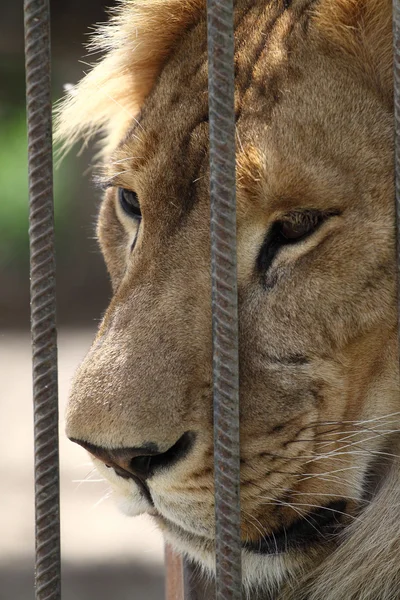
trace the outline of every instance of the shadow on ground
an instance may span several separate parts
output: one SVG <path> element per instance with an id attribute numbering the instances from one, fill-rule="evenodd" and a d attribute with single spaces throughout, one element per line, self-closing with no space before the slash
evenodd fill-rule
<path id="1" fill-rule="evenodd" d="M 101 564 L 80 566 L 68 563 L 63 565 L 62 578 L 62 600 L 125 600 L 164 600 L 164 576 L 162 568 L 133 564 Z M 33 575 L 33 565 L 26 561 L 20 564 L 0 565 L 0 600 L 34 600 Z"/>

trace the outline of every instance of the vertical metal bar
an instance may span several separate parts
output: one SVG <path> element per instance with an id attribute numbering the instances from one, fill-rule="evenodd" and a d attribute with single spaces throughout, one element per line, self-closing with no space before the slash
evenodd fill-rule
<path id="1" fill-rule="evenodd" d="M 234 17 L 233 0 L 207 0 L 209 91 L 211 238 L 213 338 L 215 503 L 216 525 L 216 600 L 241 599 L 240 481 L 239 412 L 238 337 L 236 239 L 235 138 L 234 81 Z"/>
<path id="2" fill-rule="evenodd" d="M 183 581 L 184 577 L 183 570 L 183 561 L 182 557 L 174 553 L 174 552 L 168 543 L 165 547 L 166 584 L 166 600 L 186 600 L 184 596 L 184 588 Z"/>
<path id="3" fill-rule="evenodd" d="M 197 589 L 197 579 L 195 575 L 193 566 L 190 562 L 174 552 L 170 545 L 166 543 L 165 550 L 166 584 L 166 600 L 201 600 Z"/>
<path id="4" fill-rule="evenodd" d="M 24 0 L 25 26 L 25 46 L 29 168 L 31 283 L 31 311 L 35 445 L 35 501 L 36 523 L 36 559 L 35 572 L 36 600 L 59 600 L 61 596 L 60 573 L 59 475 L 58 450 L 57 344 L 55 312 L 55 260 L 53 204 L 51 86 L 50 63 L 50 24 L 48 0 Z"/>

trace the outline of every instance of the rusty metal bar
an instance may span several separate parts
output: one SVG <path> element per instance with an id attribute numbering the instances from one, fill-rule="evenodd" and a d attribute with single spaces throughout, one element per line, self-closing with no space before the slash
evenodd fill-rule
<path id="1" fill-rule="evenodd" d="M 166 584 L 165 590 L 166 592 L 166 600 L 205 600 L 205 597 L 198 585 L 198 577 L 192 564 L 181 556 L 173 551 L 172 547 L 166 543 L 165 550 Z"/>
<path id="2" fill-rule="evenodd" d="M 186 600 L 184 596 L 184 584 L 183 561 L 181 557 L 173 551 L 170 545 L 166 543 L 165 550 L 166 583 L 166 600 Z"/>
<path id="3" fill-rule="evenodd" d="M 26 81 L 29 166 L 31 291 L 31 312 L 35 454 L 35 494 L 36 540 L 35 585 L 36 600 L 57 600 L 61 599 L 60 568 L 59 474 L 58 445 L 57 337 L 55 311 L 55 266 L 53 194 L 51 85 L 50 64 L 50 20 L 48 0 L 24 0 Z"/>
<path id="4" fill-rule="evenodd" d="M 207 0 L 209 92 L 210 158 L 211 248 L 213 337 L 214 423 L 215 510 L 216 526 L 216 600 L 239 600 L 241 596 L 240 480 L 239 410 L 238 325 L 237 292 L 236 229 L 235 121 L 234 98 L 234 15 L 233 0 Z"/>

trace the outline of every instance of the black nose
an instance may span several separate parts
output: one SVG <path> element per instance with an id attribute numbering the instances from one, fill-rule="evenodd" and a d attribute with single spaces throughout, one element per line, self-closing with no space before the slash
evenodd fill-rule
<path id="1" fill-rule="evenodd" d="M 143 483 L 157 471 L 161 469 L 168 468 L 186 456 L 193 445 L 195 434 L 191 432 L 186 432 L 180 439 L 165 452 L 160 452 L 157 444 L 152 443 L 148 443 L 139 448 L 128 448 L 106 449 L 81 440 L 71 439 L 82 446 L 87 450 L 95 457 L 103 462 L 107 467 L 112 468 L 121 477 L 126 479 L 130 478 Z"/>

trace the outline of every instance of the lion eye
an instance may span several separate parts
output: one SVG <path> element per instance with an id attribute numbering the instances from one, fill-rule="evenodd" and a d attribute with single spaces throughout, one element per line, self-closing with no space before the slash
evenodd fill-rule
<path id="1" fill-rule="evenodd" d="M 282 242 L 293 243 L 301 240 L 312 234 L 321 224 L 325 220 L 327 216 L 326 214 L 316 211 L 306 211 L 304 212 L 293 213 L 287 217 L 289 218 L 276 222 L 276 232 L 282 236 Z"/>
<path id="2" fill-rule="evenodd" d="M 271 265 L 275 257 L 282 247 L 295 244 L 300 242 L 311 236 L 329 217 L 340 214 L 336 210 L 327 212 L 316 210 L 306 210 L 289 213 L 279 221 L 275 221 L 267 234 L 259 254 L 257 261 L 258 269 L 264 274 Z"/>
<path id="3" fill-rule="evenodd" d="M 137 194 L 131 190 L 123 188 L 118 188 L 118 194 L 120 205 L 122 209 L 128 216 L 136 219 L 140 219 L 142 218 L 140 206 Z"/>

